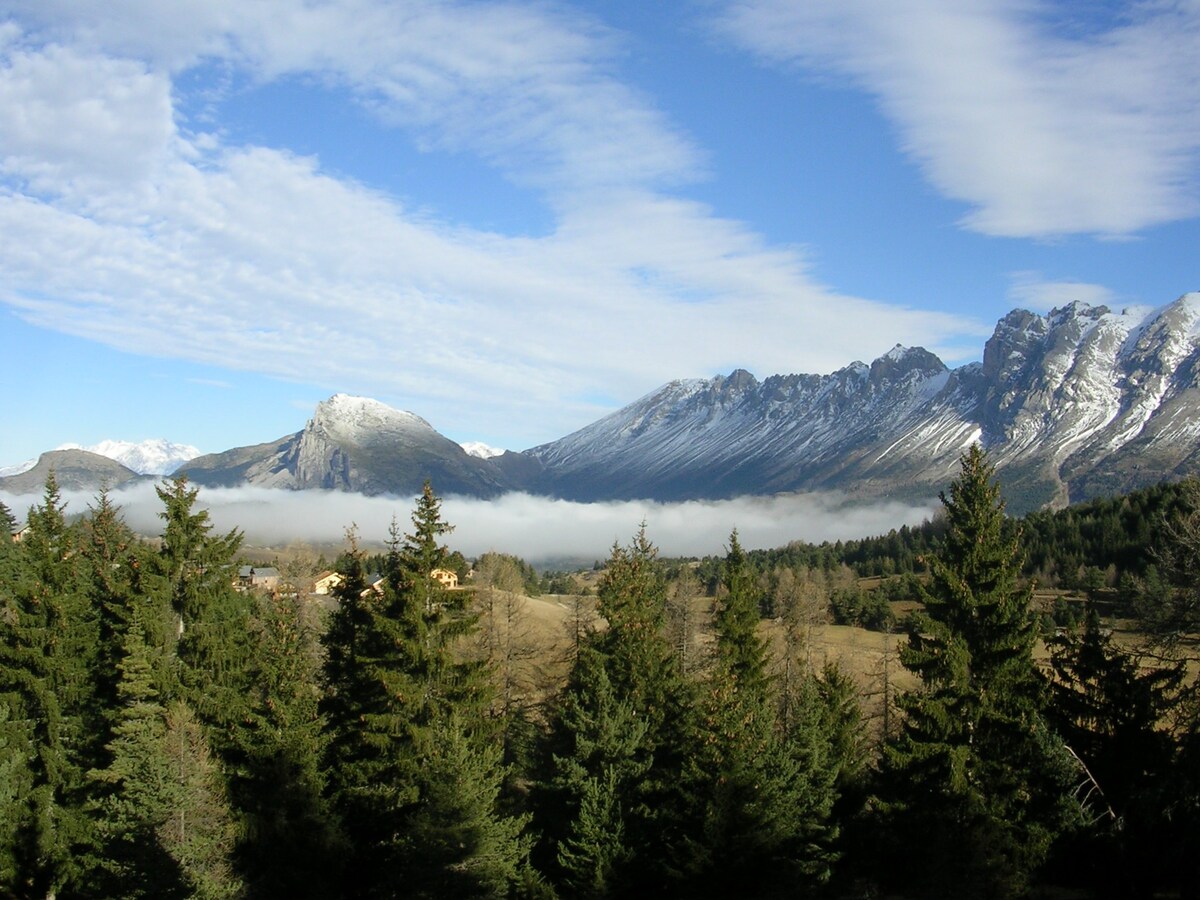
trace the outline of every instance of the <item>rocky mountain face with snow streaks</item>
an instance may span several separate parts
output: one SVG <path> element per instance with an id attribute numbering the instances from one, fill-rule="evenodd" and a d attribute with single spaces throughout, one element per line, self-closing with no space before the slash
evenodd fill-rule
<path id="1" fill-rule="evenodd" d="M 989 449 L 1002 474 L 1012 509 L 1023 510 L 1120 490 L 1200 471 L 1200 397 L 1196 390 L 1200 294 L 1188 294 L 1163 309 L 1115 312 L 1078 303 L 1041 315 L 1017 309 L 999 322 L 980 362 L 951 371 L 926 350 L 897 347 L 868 367 L 858 362 L 828 376 L 775 376 L 760 383 L 744 371 L 710 381 L 674 382 L 570 436 L 530 451 L 546 468 L 543 485 L 553 493 L 578 499 L 617 497 L 718 498 L 743 494 L 835 488 L 867 498 L 929 497 L 952 478 L 960 452 L 976 439 Z"/>
<path id="2" fill-rule="evenodd" d="M 338 394 L 320 404 L 303 430 L 269 443 L 198 457 L 181 468 L 196 483 L 413 495 L 428 477 L 440 493 L 486 497 L 519 490 L 577 500 L 656 499 L 713 499 L 809 490 L 838 490 L 860 498 L 926 501 L 955 477 L 960 453 L 975 440 L 984 443 L 998 468 L 1013 513 L 1111 493 L 1200 472 L 1200 294 L 1188 294 L 1164 308 L 1120 311 L 1077 303 L 1041 315 L 1017 309 L 1000 320 L 979 361 L 951 371 L 928 350 L 897 346 L 868 366 L 858 361 L 830 375 L 775 375 L 760 381 L 744 370 L 711 379 L 677 380 L 560 440 L 518 454 L 455 444 L 419 417 L 372 400 Z M 0 477 L 0 488 L 15 493 L 16 482 Z"/>
<path id="3" fill-rule="evenodd" d="M 304 430 L 269 444 L 197 458 L 181 469 L 196 483 L 212 486 L 232 486 L 243 483 L 275 488 L 340 490 L 370 494 L 409 494 L 420 491 L 425 477 L 433 481 L 443 493 L 490 497 L 512 489 L 496 467 L 468 453 L 413 413 L 397 410 L 374 400 L 340 394 L 320 403 Z"/>

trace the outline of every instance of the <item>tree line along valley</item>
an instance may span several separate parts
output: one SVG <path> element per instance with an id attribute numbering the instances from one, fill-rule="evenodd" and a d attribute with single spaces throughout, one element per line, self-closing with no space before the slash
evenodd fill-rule
<path id="1" fill-rule="evenodd" d="M 461 897 L 1200 898 L 1200 485 L 1186 481 L 1013 520 L 985 451 L 969 448 L 932 521 L 871 539 L 746 551 L 733 530 L 723 557 L 662 559 L 645 524 L 588 571 L 542 572 L 504 552 L 464 559 L 430 484 L 372 553 L 354 531 L 333 561 L 297 553 L 259 560 L 236 532 L 218 533 L 185 477 L 161 482 L 161 534 L 136 536 L 105 491 L 81 515 L 68 517 L 54 475 L 22 524 L 0 503 L 0 560 L 0 898 L 456 898 Z M 255 586 L 250 568 L 263 563 L 279 580 Z"/>

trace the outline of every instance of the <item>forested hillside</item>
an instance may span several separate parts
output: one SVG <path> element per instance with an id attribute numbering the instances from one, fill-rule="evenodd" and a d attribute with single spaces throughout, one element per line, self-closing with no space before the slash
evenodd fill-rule
<path id="1" fill-rule="evenodd" d="M 781 896 L 1018 897 L 1051 884 L 1088 896 L 1199 895 L 1200 729 L 1194 673 L 1200 624 L 1200 513 L 1193 487 L 1166 487 L 1015 522 L 1005 517 L 991 463 L 977 447 L 965 454 L 937 522 L 876 540 L 746 553 L 734 531 L 723 559 L 665 566 L 644 526 L 603 564 L 594 607 L 569 597 L 565 656 L 539 668 L 518 641 L 517 602 L 538 580 L 520 560 L 496 553 L 476 561 L 471 590 L 449 590 L 433 573 L 462 567 L 437 496 L 427 484 L 407 524 L 394 523 L 383 555 L 368 557 L 351 531 L 334 595 L 325 606 L 300 591 L 238 591 L 239 533 L 216 534 L 185 478 L 163 482 L 160 539 L 138 539 L 104 493 L 78 521 L 68 523 L 53 474 L 19 541 L 0 540 L 0 895 L 19 897 L 428 897 Z M 814 602 L 814 572 L 850 592 L 857 573 L 919 573 L 898 661 L 908 675 L 880 727 L 867 728 L 865 686 L 844 669 L 815 661 L 806 644 L 813 624 L 846 613 L 852 592 Z M 1032 578 L 1094 578 L 1096 574 L 1129 593 L 1143 636 L 1118 642 L 1094 609 L 1053 641 L 1047 663 L 1036 663 Z M 533 683 L 530 669 L 566 675 Z M 0 537 L 16 529 L 3 506 Z"/>
<path id="2" fill-rule="evenodd" d="M 1088 569 L 1099 569 L 1114 587 L 1122 575 L 1140 577 L 1157 564 L 1165 548 L 1166 524 L 1177 520 L 1190 509 L 1198 486 L 1193 479 L 1174 483 L 1164 483 L 1124 495 L 1087 501 L 1056 511 L 1036 511 L 1017 519 L 1006 519 L 1005 528 L 1019 540 L 1023 574 L 1048 587 L 1073 587 Z M 747 556 L 754 570 L 762 573 L 781 565 L 829 570 L 844 564 L 861 577 L 926 572 L 925 558 L 935 552 L 945 534 L 946 522 L 943 516 L 936 516 L 918 527 L 903 526 L 882 536 L 817 544 L 794 542 L 782 548 L 752 551 Z M 703 560 L 704 572 L 713 573 L 720 560 Z"/>

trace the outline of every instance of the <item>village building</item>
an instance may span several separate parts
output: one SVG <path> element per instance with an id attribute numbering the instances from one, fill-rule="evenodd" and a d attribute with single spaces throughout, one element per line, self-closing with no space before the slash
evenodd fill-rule
<path id="1" fill-rule="evenodd" d="M 448 589 L 458 589 L 458 575 L 453 571 L 442 568 L 431 570 L 430 576 L 436 580 L 444 587 Z"/>
<path id="2" fill-rule="evenodd" d="M 332 571 L 326 571 L 318 575 L 313 584 L 312 593 L 319 595 L 327 595 L 339 585 L 343 581 L 343 576 L 339 573 Z"/>
<path id="3" fill-rule="evenodd" d="M 239 590 L 260 589 L 270 591 L 278 590 L 281 578 L 279 571 L 274 567 L 241 566 L 238 571 L 238 576 L 235 585 Z"/>

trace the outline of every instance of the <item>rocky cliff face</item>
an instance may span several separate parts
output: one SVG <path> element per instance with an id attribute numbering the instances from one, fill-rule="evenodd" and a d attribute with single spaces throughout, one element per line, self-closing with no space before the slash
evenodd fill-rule
<path id="1" fill-rule="evenodd" d="M 952 478 L 960 452 L 974 440 L 982 441 L 1001 470 L 1013 509 L 1021 510 L 1139 486 L 1162 478 L 1200 472 L 1200 397 L 1196 391 L 1200 359 L 1200 295 L 1191 294 L 1160 310 L 1131 310 L 1119 313 L 1077 302 L 1043 316 L 1019 309 L 1002 318 L 985 348 L 982 362 L 951 371 L 923 349 L 898 347 L 868 366 L 858 362 L 829 376 L 775 376 L 761 383 L 744 371 L 710 381 L 676 381 L 575 434 L 529 451 L 544 464 L 543 490 L 580 499 L 611 497 L 716 498 L 739 494 L 834 488 L 865 496 L 929 496 Z"/>
<path id="2" fill-rule="evenodd" d="M 273 442 L 194 459 L 181 470 L 198 483 L 415 495 L 428 477 L 440 493 L 491 497 L 510 490 L 526 490 L 572 499 L 708 499 L 815 489 L 838 490 L 866 499 L 929 499 L 955 476 L 961 451 L 978 440 L 992 453 L 1013 512 L 1116 492 L 1200 471 L 1200 294 L 1190 294 L 1163 308 L 1122 311 L 1076 303 L 1041 315 L 1018 309 L 1002 318 L 985 346 L 982 361 L 952 371 L 926 349 L 896 347 L 869 365 L 857 362 L 829 375 L 775 375 L 761 381 L 742 369 L 718 378 L 674 381 L 558 442 L 485 459 L 469 454 L 417 416 L 368 399 L 337 395 L 320 404 L 303 430 Z M 43 467 L 25 479 L 38 491 L 45 477 Z"/>
<path id="3" fill-rule="evenodd" d="M 244 483 L 273 488 L 342 490 L 374 495 L 419 493 L 425 478 L 431 479 L 441 493 L 491 497 L 513 487 L 498 466 L 468 454 L 458 445 L 441 435 L 420 417 L 370 399 L 339 394 L 319 404 L 304 430 L 271 444 L 200 458 L 184 466 L 182 471 L 198 483 L 227 486 Z"/>

